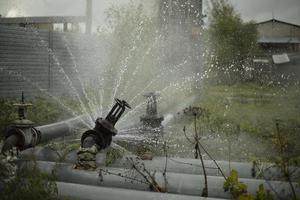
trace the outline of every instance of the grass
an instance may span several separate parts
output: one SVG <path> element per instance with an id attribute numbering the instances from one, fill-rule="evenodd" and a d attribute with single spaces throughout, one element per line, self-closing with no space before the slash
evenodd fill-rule
<path id="1" fill-rule="evenodd" d="M 254 84 L 242 84 L 230 86 L 221 85 L 215 86 L 206 86 L 199 90 L 193 91 L 194 95 L 198 93 L 196 100 L 190 106 L 199 106 L 208 110 L 209 115 L 209 119 L 198 119 L 197 124 L 202 143 L 213 156 L 219 160 L 228 160 L 230 155 L 232 160 L 241 161 L 251 161 L 257 159 L 266 161 L 270 161 L 275 154 L 272 150 L 275 146 L 272 142 L 272 137 L 275 132 L 275 120 L 279 119 L 285 133 L 290 139 L 290 141 L 299 141 L 299 134 L 296 134 L 300 127 L 300 98 L 299 87 L 290 87 L 286 88 L 277 86 L 261 86 Z M 187 142 L 182 130 L 185 125 L 188 137 L 192 138 L 194 133 L 193 116 L 186 115 L 181 112 L 180 116 L 174 113 L 175 117 L 170 127 L 164 127 L 167 132 L 164 138 L 170 146 L 170 155 L 182 157 L 193 157 L 193 146 Z M 294 152 L 300 152 L 300 144 L 295 144 Z"/>
<path id="2" fill-rule="evenodd" d="M 274 120 L 279 119 L 294 126 L 300 125 L 300 97 L 299 88 L 293 87 L 287 88 L 264 86 L 260 86 L 253 84 L 242 84 L 244 85 L 226 86 L 210 86 L 206 87 L 199 97 L 199 100 L 196 104 L 209 110 L 210 114 L 210 122 L 213 126 L 218 127 L 222 126 L 225 123 L 233 124 L 240 127 L 241 131 L 258 136 L 262 136 L 270 134 L 274 128 Z"/>

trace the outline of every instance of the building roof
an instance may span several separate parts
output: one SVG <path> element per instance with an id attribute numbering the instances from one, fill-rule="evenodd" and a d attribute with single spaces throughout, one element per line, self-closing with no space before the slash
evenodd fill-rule
<path id="1" fill-rule="evenodd" d="M 29 24 L 44 24 L 63 23 L 75 23 L 84 22 L 86 21 L 86 17 L 84 16 L 49 16 L 43 16 L 39 17 L 18 17 L 8 18 L 0 17 L 0 24 L 22 24 L 20 23 Z"/>
<path id="2" fill-rule="evenodd" d="M 258 39 L 258 43 L 289 43 L 300 44 L 300 38 L 296 37 L 285 37 L 271 36 L 265 37 L 267 36 L 262 36 Z"/>
<path id="3" fill-rule="evenodd" d="M 300 28 L 300 25 L 287 22 L 275 19 L 272 19 L 268 20 L 257 23 L 257 25 L 262 24 L 269 23 L 270 22 L 274 22 L 281 23 L 293 26 Z"/>

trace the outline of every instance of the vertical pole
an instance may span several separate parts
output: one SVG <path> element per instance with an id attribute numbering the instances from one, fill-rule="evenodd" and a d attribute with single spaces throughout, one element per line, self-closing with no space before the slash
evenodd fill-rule
<path id="1" fill-rule="evenodd" d="M 92 0 L 86 0 L 86 34 L 91 34 L 92 28 Z"/>
<path id="2" fill-rule="evenodd" d="M 63 31 L 66 32 L 68 31 L 68 23 L 66 22 L 64 23 L 63 24 Z"/>
<path id="3" fill-rule="evenodd" d="M 52 83 L 51 84 L 52 80 L 51 81 L 52 77 L 52 58 L 51 54 L 48 54 L 48 63 L 49 61 L 48 66 L 48 89 L 49 93 L 51 91 Z M 48 36 L 48 41 L 49 47 L 52 51 L 53 49 L 53 32 L 51 31 L 49 31 Z"/>

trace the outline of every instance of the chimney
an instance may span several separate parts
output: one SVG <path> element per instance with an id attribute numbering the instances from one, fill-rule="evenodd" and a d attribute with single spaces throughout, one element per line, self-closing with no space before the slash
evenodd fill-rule
<path id="1" fill-rule="evenodd" d="M 86 32 L 87 34 L 91 34 L 92 28 L 92 0 L 86 0 Z"/>

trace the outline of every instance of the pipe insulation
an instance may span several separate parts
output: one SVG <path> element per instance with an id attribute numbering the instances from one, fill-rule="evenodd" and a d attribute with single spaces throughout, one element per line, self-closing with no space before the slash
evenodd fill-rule
<path id="1" fill-rule="evenodd" d="M 229 175 L 232 169 L 236 170 L 241 178 L 245 178 L 249 179 L 254 178 L 259 178 L 269 180 L 281 180 L 284 176 L 280 168 L 275 166 L 271 163 L 263 163 L 260 165 L 254 166 L 253 163 L 239 162 L 217 161 L 216 162 L 219 166 L 225 175 L 225 177 Z M 175 158 L 169 157 L 167 161 L 167 171 L 176 173 L 197 174 L 203 174 L 201 162 L 199 159 L 183 158 Z M 143 161 L 147 169 L 154 171 L 163 171 L 165 167 L 166 157 L 155 157 L 151 160 L 145 160 Z M 204 164 L 206 168 L 206 173 L 211 176 L 220 176 L 222 175 L 213 160 L 204 160 Z M 110 165 L 110 167 L 120 167 L 127 168 L 132 167 L 128 159 L 136 159 L 136 156 L 129 155 L 122 158 L 123 159 L 119 159 Z M 296 167 L 290 167 L 290 171 L 293 172 L 291 176 L 292 181 L 298 181 L 300 178 L 300 168 Z M 253 170 L 254 168 L 256 173 L 253 178 Z"/>
<path id="2" fill-rule="evenodd" d="M 37 161 L 35 164 L 42 172 L 52 174 L 53 169 L 58 181 L 65 182 L 99 186 L 120 188 L 138 190 L 149 191 L 150 187 L 148 183 L 145 183 L 145 179 L 136 171 L 134 169 L 112 168 L 103 168 L 100 173 L 96 171 L 86 171 L 73 169 L 72 164 Z M 165 185 L 165 180 L 167 180 L 167 190 L 169 193 L 201 196 L 202 190 L 204 186 L 204 175 L 187 174 L 167 172 L 165 178 L 162 172 L 156 172 L 154 175 L 155 179 L 159 186 L 164 187 Z M 258 189 L 260 184 L 263 184 L 265 189 L 269 190 L 274 195 L 275 199 L 288 199 L 291 197 L 292 193 L 289 183 L 278 181 L 269 181 L 253 179 L 247 179 L 241 178 L 239 180 L 248 186 L 248 192 L 253 195 L 255 195 Z M 231 196 L 228 192 L 224 192 L 223 185 L 225 181 L 223 177 L 208 176 L 208 197 L 217 198 L 231 198 Z M 34 162 L 21 162 L 19 167 L 27 167 L 31 168 Z M 292 183 L 296 191 L 298 197 L 300 194 L 300 189 L 297 183 Z"/>
<path id="3" fill-rule="evenodd" d="M 219 200 L 215 198 L 207 198 L 196 196 L 180 195 L 165 193 L 149 192 L 132 190 L 115 188 L 92 186 L 76 184 L 60 182 L 57 182 L 58 192 L 59 196 L 68 199 L 72 198 L 76 199 L 93 200 L 121 200 L 119 199 L 126 200 L 171 200 Z"/>
<path id="4" fill-rule="evenodd" d="M 272 168 L 270 163 L 266 163 L 259 166 L 260 170 L 256 167 L 256 176 L 252 177 L 252 173 L 253 163 L 230 162 L 230 169 L 228 161 L 216 161 L 226 176 L 230 174 L 231 169 L 236 170 L 241 178 L 245 178 L 249 179 L 253 178 L 270 180 L 283 180 L 283 175 L 280 169 L 274 166 Z M 173 158 L 169 157 L 167 163 L 167 171 L 170 172 L 188 174 L 203 174 L 200 160 L 187 158 Z M 37 160 L 44 161 L 58 162 L 60 159 L 59 154 L 63 156 L 63 152 L 59 151 L 57 152 L 47 147 L 36 147 L 23 151 L 20 155 L 20 159 L 27 160 L 34 158 Z M 145 160 L 141 161 L 145 164 L 146 169 L 153 171 L 164 171 L 166 159 L 165 157 L 155 157 L 151 160 Z M 136 159 L 136 156 L 127 154 L 129 152 L 126 152 L 126 156 L 123 156 L 123 158 L 115 160 L 114 162 L 109 165 L 109 167 L 120 168 L 130 168 L 131 164 L 128 162 L 128 158 Z M 205 160 L 204 163 L 206 170 L 207 175 L 212 176 L 221 176 L 221 174 L 217 168 L 214 162 L 210 160 Z M 64 158 L 63 162 L 76 164 L 77 160 L 77 150 L 68 153 Z M 291 181 L 298 181 L 300 178 L 300 169 L 297 167 L 290 167 L 290 169 L 293 173 L 291 177 Z M 102 152 L 97 154 L 96 158 L 96 162 L 98 166 L 103 166 L 105 163 L 106 154 Z"/>

